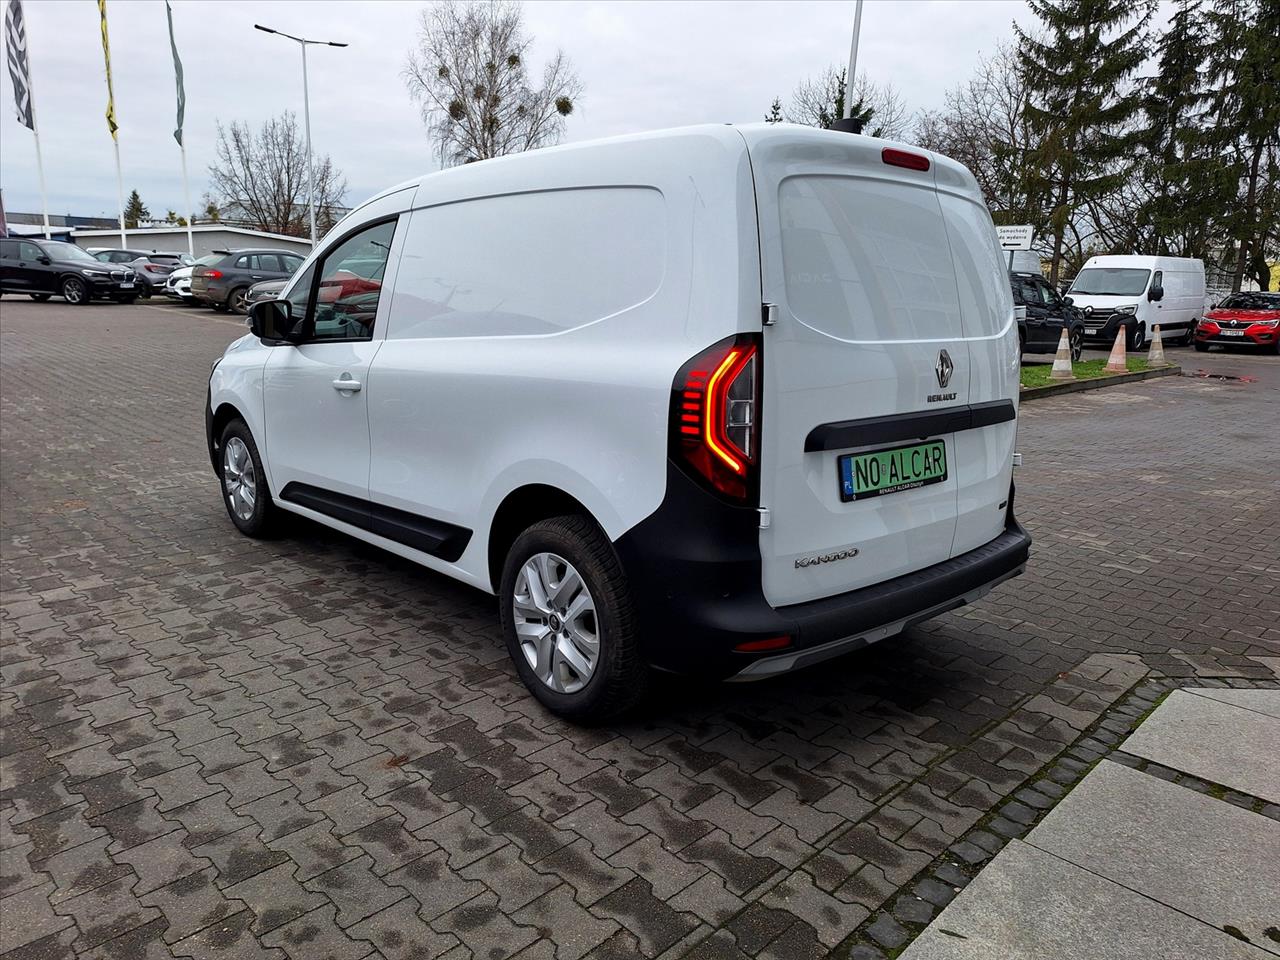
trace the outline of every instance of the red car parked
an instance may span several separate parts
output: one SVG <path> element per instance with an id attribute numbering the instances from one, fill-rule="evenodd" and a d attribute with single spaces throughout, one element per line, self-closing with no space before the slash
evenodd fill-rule
<path id="1" fill-rule="evenodd" d="M 1253 345 L 1280 354 L 1280 292 L 1243 292 L 1229 295 L 1199 321 L 1195 331 L 1194 346 L 1197 351 L 1205 351 L 1212 345 Z"/>

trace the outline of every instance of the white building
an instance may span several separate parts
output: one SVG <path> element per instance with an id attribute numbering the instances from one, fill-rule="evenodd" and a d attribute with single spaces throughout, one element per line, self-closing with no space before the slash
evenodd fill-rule
<path id="1" fill-rule="evenodd" d="M 311 242 L 305 239 L 217 223 L 195 225 L 191 227 L 194 255 L 198 258 L 218 250 L 234 250 L 242 248 L 284 249 L 305 256 L 311 252 Z M 165 225 L 130 229 L 127 232 L 127 249 L 155 252 L 188 252 L 187 227 Z M 84 248 L 121 248 L 120 229 L 77 229 L 71 231 L 72 241 Z"/>

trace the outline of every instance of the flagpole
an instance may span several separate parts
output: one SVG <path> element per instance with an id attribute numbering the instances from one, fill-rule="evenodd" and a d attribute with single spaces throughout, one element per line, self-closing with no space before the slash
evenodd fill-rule
<path id="1" fill-rule="evenodd" d="M 37 163 L 38 180 L 42 203 L 43 226 L 45 239 L 52 239 L 48 213 L 47 196 L 40 141 L 38 129 L 37 113 L 34 102 L 31 56 L 30 29 L 23 10 L 21 20 L 26 47 L 25 52 L 26 57 L 27 93 L 32 125 Z"/>
<path id="2" fill-rule="evenodd" d="M 45 239 L 51 239 L 51 234 L 48 211 L 47 196 L 40 141 L 33 99 L 31 108 L 32 112 L 33 131 L 37 163 L 38 179 L 42 203 L 43 226 Z M 28 61 L 28 75 L 30 74 L 29 59 Z"/>
<path id="3" fill-rule="evenodd" d="M 117 176 L 119 220 L 121 243 L 121 247 L 127 249 L 127 233 L 125 224 L 122 173 L 118 140 L 113 137 L 113 141 Z"/>
<path id="4" fill-rule="evenodd" d="M 186 228 L 189 250 L 189 255 L 194 258 L 194 248 L 192 224 L 193 213 L 190 202 L 185 144 L 180 145 L 184 194 Z"/>

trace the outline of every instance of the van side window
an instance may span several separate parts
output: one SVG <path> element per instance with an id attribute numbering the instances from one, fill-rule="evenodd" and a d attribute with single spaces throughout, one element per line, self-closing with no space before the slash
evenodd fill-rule
<path id="1" fill-rule="evenodd" d="M 664 198 L 658 190 L 644 187 L 610 187 L 524 193 L 465 201 L 415 210 L 407 229 L 396 281 L 396 295 L 388 337 L 399 338 L 493 337 L 554 334 L 611 317 L 645 302 L 660 289 L 665 266 L 666 223 Z"/>
<path id="2" fill-rule="evenodd" d="M 336 340 L 365 340 L 371 338 L 388 258 L 396 226 L 396 220 L 389 220 L 374 225 L 349 237 L 331 250 L 319 263 L 319 279 L 316 288 L 308 338 L 313 341 Z"/>

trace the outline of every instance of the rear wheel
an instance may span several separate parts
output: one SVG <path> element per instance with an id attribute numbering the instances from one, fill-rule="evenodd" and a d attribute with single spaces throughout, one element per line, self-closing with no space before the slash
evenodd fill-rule
<path id="1" fill-rule="evenodd" d="M 599 528 L 585 516 L 562 516 L 533 524 L 517 538 L 506 558 L 500 587 L 501 617 L 508 650 L 525 685 L 551 711 L 574 721 L 600 722 L 626 711 L 644 697 L 649 672 L 639 653 L 639 633 L 634 604 L 617 556 Z"/>
<path id="2" fill-rule="evenodd" d="M 51 298 L 51 294 L 47 293 L 32 293 L 28 295 L 32 298 L 31 299 L 37 302 L 46 302 Z"/>
<path id="3" fill-rule="evenodd" d="M 1131 352 L 1141 350 L 1146 343 L 1146 329 L 1144 323 L 1137 323 L 1127 329 L 1127 350 Z"/>
<path id="4" fill-rule="evenodd" d="M 77 305 L 88 304 L 90 298 L 88 286 L 82 279 L 73 276 L 64 278 L 60 287 L 61 296 L 70 304 Z"/>
<path id="5" fill-rule="evenodd" d="M 224 504 L 232 521 L 241 532 L 250 537 L 261 538 L 269 535 L 275 523 L 276 512 L 266 481 L 265 471 L 253 437 L 244 421 L 237 419 L 227 424 L 222 433 L 220 473 Z"/>

